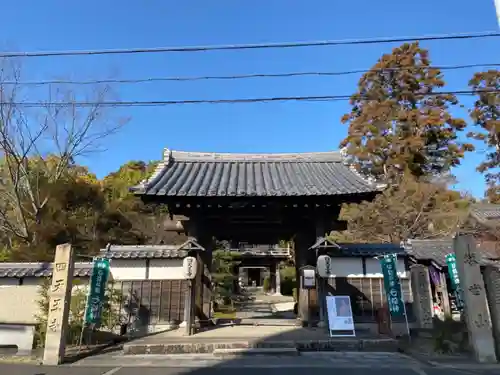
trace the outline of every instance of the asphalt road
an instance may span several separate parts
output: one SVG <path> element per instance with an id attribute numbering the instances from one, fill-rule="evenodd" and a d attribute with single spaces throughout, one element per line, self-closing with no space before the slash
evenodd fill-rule
<path id="1" fill-rule="evenodd" d="M 116 355 L 89 359 L 67 366 L 52 367 L 18 364 L 12 365 L 0 364 L 0 374 L 17 375 L 170 375 L 184 374 L 195 375 L 236 375 L 254 375 L 257 371 L 261 375 L 303 375 L 305 369 L 310 369 L 316 375 L 364 375 L 368 372 L 373 375 L 500 375 L 500 366 L 476 366 L 464 369 L 431 366 L 397 353 L 327 353 L 320 353 L 295 357 L 255 356 L 244 358 L 222 359 L 209 356 L 189 356 L 170 358 L 163 356 L 125 356 Z"/>

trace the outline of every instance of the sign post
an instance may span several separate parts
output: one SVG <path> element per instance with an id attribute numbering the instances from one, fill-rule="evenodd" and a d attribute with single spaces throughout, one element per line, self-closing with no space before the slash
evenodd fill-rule
<path id="1" fill-rule="evenodd" d="M 311 301 L 311 290 L 316 288 L 316 269 L 312 266 L 304 266 L 299 269 L 300 277 L 299 287 L 300 289 L 298 296 L 299 298 L 298 303 L 299 317 L 304 321 L 302 322 L 307 322 L 308 326 L 312 326 Z"/>
<path id="2" fill-rule="evenodd" d="M 404 316 L 408 335 L 410 338 L 410 333 L 408 319 L 405 304 L 403 300 L 403 295 L 401 285 L 397 271 L 397 254 L 389 254 L 379 258 L 384 280 L 384 286 L 387 298 L 389 312 L 391 317 L 397 317 Z"/>
<path id="3" fill-rule="evenodd" d="M 185 297 L 185 306 L 184 317 L 186 324 L 186 335 L 192 335 L 193 316 L 194 296 L 193 280 L 196 276 L 197 272 L 197 258 L 190 256 L 183 258 L 183 274 L 186 280 L 188 280 L 188 286 Z"/>
<path id="4" fill-rule="evenodd" d="M 329 278 L 334 276 L 332 273 L 332 260 L 330 256 L 326 255 L 320 255 L 317 259 L 317 272 L 320 278 L 318 281 L 319 309 L 320 307 L 320 321 L 318 325 L 320 327 L 324 326 L 324 321 L 328 320 L 326 304 L 326 286 Z"/>
<path id="5" fill-rule="evenodd" d="M 327 296 L 326 301 L 328 320 L 328 326 L 330 337 L 351 337 L 355 336 L 355 330 L 350 298 L 349 296 Z"/>

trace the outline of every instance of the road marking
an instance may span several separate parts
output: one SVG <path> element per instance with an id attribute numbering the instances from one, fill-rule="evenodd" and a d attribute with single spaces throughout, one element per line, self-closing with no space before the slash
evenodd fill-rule
<path id="1" fill-rule="evenodd" d="M 114 368 L 102 374 L 103 375 L 112 375 L 116 373 L 117 372 L 123 368 L 121 367 L 117 367 L 115 368 Z"/>
<path id="2" fill-rule="evenodd" d="M 417 375 L 428 375 L 424 369 L 418 366 L 412 366 L 411 368 L 415 373 L 416 371 Z"/>

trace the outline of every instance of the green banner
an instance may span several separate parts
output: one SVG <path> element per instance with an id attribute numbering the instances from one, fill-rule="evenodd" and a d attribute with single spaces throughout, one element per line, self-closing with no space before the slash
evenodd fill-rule
<path id="1" fill-rule="evenodd" d="M 389 254 L 380 259 L 380 262 L 384 279 L 384 285 L 388 303 L 389 311 L 392 316 L 404 316 L 405 308 L 402 296 L 401 286 L 399 278 L 397 274 L 397 258 L 396 254 Z"/>
<path id="2" fill-rule="evenodd" d="M 99 258 L 94 260 L 90 284 L 87 301 L 87 307 L 85 313 L 85 323 L 91 325 L 98 325 L 101 320 L 102 309 L 104 302 L 105 294 L 110 271 L 110 263 L 108 259 Z"/>
<path id="3" fill-rule="evenodd" d="M 457 309 L 461 310 L 465 306 L 462 298 L 462 294 L 460 286 L 460 281 L 458 273 L 456 261 L 456 257 L 454 253 L 446 254 L 445 260 L 447 265 L 451 288 L 454 295 Z"/>
<path id="4" fill-rule="evenodd" d="M 460 286 L 460 282 L 456 263 L 456 257 L 454 253 L 451 253 L 446 255 L 445 260 L 448 268 L 448 272 L 450 279 L 450 283 L 453 291 L 457 290 Z"/>

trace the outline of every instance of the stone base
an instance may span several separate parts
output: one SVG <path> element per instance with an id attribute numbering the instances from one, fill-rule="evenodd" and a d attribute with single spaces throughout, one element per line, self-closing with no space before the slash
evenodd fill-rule
<path id="1" fill-rule="evenodd" d="M 245 349 L 273 349 L 277 350 L 294 349 L 298 351 L 344 351 L 349 352 L 356 351 L 379 352 L 399 352 L 399 344 L 397 340 L 391 339 L 354 339 L 338 339 L 318 340 L 262 342 L 256 341 L 219 342 L 200 342 L 184 343 L 174 342 L 170 343 L 140 344 L 128 343 L 124 345 L 124 354 L 129 355 L 162 354 L 178 354 L 211 353 L 221 349 L 230 350 L 245 351 Z"/>

